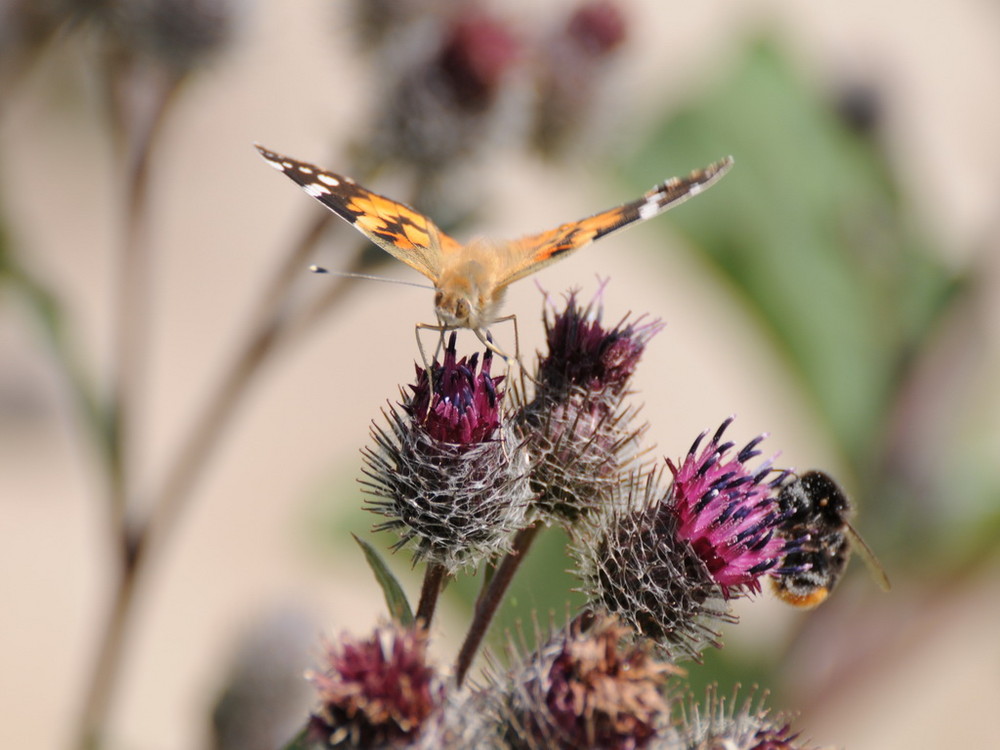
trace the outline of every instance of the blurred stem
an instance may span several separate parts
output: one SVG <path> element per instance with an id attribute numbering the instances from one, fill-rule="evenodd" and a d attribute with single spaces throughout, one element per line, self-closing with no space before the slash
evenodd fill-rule
<path id="1" fill-rule="evenodd" d="M 182 78 L 158 80 L 159 87 L 152 110 L 144 120 L 138 115 L 133 118 L 135 138 L 128 152 L 125 181 L 123 242 L 120 259 L 116 317 L 118 329 L 116 335 L 115 376 L 111 432 L 114 449 L 109 473 L 112 516 L 116 535 L 122 543 L 122 554 L 126 556 L 126 518 L 133 493 L 131 486 L 135 463 L 133 450 L 137 442 L 134 436 L 142 431 L 137 429 L 136 418 L 147 356 L 150 291 L 150 249 L 147 237 L 151 160 L 168 113 L 180 89 Z"/>
<path id="2" fill-rule="evenodd" d="M 131 533 L 123 526 L 123 565 L 88 687 L 87 699 L 78 729 L 76 746 L 82 750 L 98 749 L 115 683 L 119 673 L 126 639 L 134 611 L 135 594 L 142 584 L 142 576 L 151 557 L 150 548 L 166 541 L 185 507 L 192 488 L 206 465 L 219 438 L 263 363 L 288 342 L 287 327 L 302 331 L 301 324 L 289 323 L 282 309 L 285 295 L 305 257 L 310 253 L 328 221 L 325 214 L 322 219 L 309 226 L 294 246 L 265 294 L 265 303 L 252 334 L 223 377 L 205 409 L 201 412 L 168 472 L 159 492 L 153 496 L 150 516 Z M 324 295 L 324 309 L 332 308 L 347 287 L 339 278 Z M 310 319 L 315 321 L 317 311 L 313 310 Z"/>
<path id="3" fill-rule="evenodd" d="M 476 603 L 472 622 L 456 661 L 455 670 L 457 687 L 461 686 L 468 671 L 510 584 L 518 568 L 523 561 L 540 528 L 539 523 L 518 531 L 511 551 L 507 553 Z"/>
<path id="4" fill-rule="evenodd" d="M 438 563 L 429 563 L 426 568 L 416 618 L 424 629 L 428 629 L 432 620 L 447 571 L 445 567 Z"/>

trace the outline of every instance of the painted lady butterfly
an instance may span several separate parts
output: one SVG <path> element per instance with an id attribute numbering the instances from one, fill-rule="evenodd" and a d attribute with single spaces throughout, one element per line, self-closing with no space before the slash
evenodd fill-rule
<path id="1" fill-rule="evenodd" d="M 405 205 L 366 190 L 351 179 L 257 146 L 265 160 L 383 249 L 430 279 L 436 288 L 435 309 L 441 328 L 470 328 L 482 339 L 486 328 L 496 320 L 506 287 L 600 238 L 629 225 L 659 215 L 713 185 L 729 170 L 733 162 L 731 156 L 682 178 L 673 178 L 647 192 L 642 198 L 552 230 L 506 242 L 494 242 L 479 238 L 463 245 L 439 229 L 430 219 Z"/>

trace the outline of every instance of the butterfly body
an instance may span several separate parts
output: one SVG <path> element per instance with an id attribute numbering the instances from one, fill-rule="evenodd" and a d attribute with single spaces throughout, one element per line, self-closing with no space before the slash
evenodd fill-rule
<path id="1" fill-rule="evenodd" d="M 673 178 L 647 192 L 642 198 L 578 221 L 566 223 L 552 230 L 505 243 L 478 238 L 464 245 L 446 234 L 428 218 L 408 206 L 362 188 L 351 179 L 256 146 L 265 160 L 391 255 L 428 277 L 435 286 L 435 313 L 442 328 L 471 328 L 482 338 L 484 330 L 497 319 L 507 286 L 600 238 L 629 225 L 659 215 L 711 186 L 726 173 L 733 163 L 729 157 L 683 178 Z"/>

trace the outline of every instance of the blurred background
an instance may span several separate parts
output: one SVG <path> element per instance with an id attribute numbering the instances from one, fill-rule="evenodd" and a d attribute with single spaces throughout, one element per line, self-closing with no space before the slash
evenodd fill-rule
<path id="1" fill-rule="evenodd" d="M 995 733 L 987 718 L 1000 698 L 1000 389 L 1000 94 L 1000 5 L 982 0 L 806 3 L 781 0 L 482 2 L 379 0 L 278 2 L 227 0 L 0 0 L 0 597 L 0 746 L 43 748 L 183 748 L 273 747 L 291 735 L 311 703 L 300 673 L 319 656 L 321 634 L 366 633 L 384 614 L 384 602 L 349 531 L 385 549 L 393 540 L 371 533 L 357 479 L 370 424 L 413 374 L 415 323 L 432 321 L 432 293 L 422 289 L 308 274 L 309 263 L 412 280 L 417 275 L 364 242 L 257 157 L 253 142 L 355 177 L 373 189 L 417 206 L 456 236 L 518 237 L 633 199 L 655 183 L 732 153 L 736 167 L 718 186 L 672 213 L 586 249 L 510 289 L 505 309 L 519 317 L 522 353 L 540 347 L 542 293 L 594 292 L 603 278 L 606 320 L 647 313 L 668 323 L 648 348 L 635 379 L 657 455 L 680 457 L 697 434 L 736 413 L 732 437 L 743 442 L 764 431 L 781 465 L 834 473 L 858 502 L 857 524 L 895 585 L 884 595 L 856 561 L 831 601 L 811 613 L 794 610 L 766 596 L 737 603 L 741 624 L 725 630 L 726 647 L 690 668 L 690 685 L 762 685 L 815 743 L 855 748 L 986 747 Z M 559 535 L 551 532 L 518 576 L 500 627 L 564 611 L 571 579 Z M 434 651 L 446 665 L 457 651 L 478 578 L 448 587 L 434 632 Z M 389 561 L 415 598 L 421 573 L 399 554 Z"/>

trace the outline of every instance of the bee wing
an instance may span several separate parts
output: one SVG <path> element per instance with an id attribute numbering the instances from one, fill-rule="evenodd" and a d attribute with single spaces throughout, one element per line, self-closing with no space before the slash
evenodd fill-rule
<path id="1" fill-rule="evenodd" d="M 257 149 L 270 165 L 282 172 L 329 209 L 348 222 L 378 246 L 436 283 L 440 275 L 442 255 L 460 250 L 462 246 L 436 226 L 430 219 L 406 205 L 377 194 L 357 184 L 350 178 L 333 173 L 308 163 L 275 153 L 257 145 Z"/>
<path id="2" fill-rule="evenodd" d="M 733 165 L 733 157 L 728 157 L 682 178 L 672 178 L 648 191 L 642 198 L 578 221 L 564 224 L 555 229 L 522 238 L 511 243 L 513 261 L 497 285 L 502 287 L 531 274 L 594 241 L 637 222 L 653 218 L 705 190 L 719 180 Z"/>
<path id="3" fill-rule="evenodd" d="M 847 523 L 846 530 L 850 537 L 853 544 L 853 549 L 862 559 L 869 571 L 872 577 L 882 590 L 888 592 L 891 588 L 891 584 L 887 575 L 883 567 L 872 550 L 851 524 Z"/>

